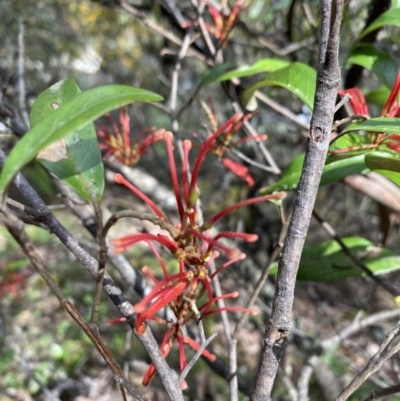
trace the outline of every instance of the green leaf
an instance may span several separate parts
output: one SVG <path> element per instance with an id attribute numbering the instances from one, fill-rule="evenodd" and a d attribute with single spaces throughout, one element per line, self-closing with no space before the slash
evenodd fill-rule
<path id="1" fill-rule="evenodd" d="M 267 187 L 262 188 L 259 192 L 263 195 L 272 193 L 278 191 L 285 190 L 283 191 L 293 190 L 297 188 L 298 181 L 299 181 L 304 160 L 305 154 L 303 153 L 293 159 L 283 173 L 281 177 L 278 181 L 271 185 Z"/>
<path id="2" fill-rule="evenodd" d="M 371 44 L 359 44 L 353 48 L 350 55 L 347 60 L 347 64 L 355 64 L 363 67 L 371 71 L 379 78 L 381 82 L 389 88 L 393 86 L 396 78 L 398 69 L 397 64 L 390 55 L 377 49 Z"/>
<path id="3" fill-rule="evenodd" d="M 305 246 L 301 258 L 297 279 L 301 280 L 322 281 L 330 281 L 341 280 L 350 277 L 365 275 L 351 260 L 342 250 L 339 244 L 334 240 L 329 240 L 318 244 Z M 376 248 L 372 242 L 360 237 L 351 237 L 341 239 L 352 254 L 358 258 L 376 275 L 392 272 L 400 269 L 400 255 L 397 254 L 387 249 Z M 271 268 L 271 274 L 276 274 L 277 270 L 277 263 Z"/>
<path id="4" fill-rule="evenodd" d="M 356 122 L 346 127 L 343 133 L 354 131 L 358 131 L 379 132 L 391 133 L 396 134 L 400 134 L 400 118 L 394 118 L 378 117 Z"/>
<path id="5" fill-rule="evenodd" d="M 267 74 L 265 78 L 249 88 L 243 93 L 242 102 L 245 106 L 253 95 L 256 90 L 266 86 L 280 86 L 286 88 L 297 96 L 312 110 L 313 106 L 316 82 L 316 71 L 305 64 L 295 62 L 288 66 Z"/>
<path id="6" fill-rule="evenodd" d="M 347 149 L 353 147 L 361 146 L 369 143 L 369 138 L 365 135 L 360 135 L 357 133 L 350 132 L 352 133 L 345 133 L 347 134 L 340 135 L 333 140 L 330 145 L 329 150 L 333 151 L 334 150 L 338 150 Z M 345 153 L 338 157 L 342 158 L 342 156 L 349 157 L 349 153 Z M 332 156 L 327 159 L 330 160 Z M 354 153 L 350 154 L 354 156 Z M 365 149 L 363 152 L 365 153 Z"/>
<path id="7" fill-rule="evenodd" d="M 251 65 L 243 65 L 238 68 L 220 75 L 217 80 L 222 81 L 229 80 L 233 78 L 240 78 L 261 73 L 266 72 L 272 72 L 278 70 L 287 66 L 290 64 L 288 61 L 279 59 L 269 58 L 258 60 L 258 61 Z"/>
<path id="8" fill-rule="evenodd" d="M 38 156 L 38 159 L 45 168 L 54 174 L 72 188 L 85 200 L 97 204 L 101 202 L 104 189 L 104 169 L 100 150 L 98 146 L 95 128 L 93 123 L 90 123 L 83 128 L 71 133 L 60 139 L 41 151 Z M 31 111 L 30 122 L 32 128 L 67 101 L 76 97 L 81 91 L 72 78 L 68 78 L 54 85 L 41 93 L 34 103 Z"/>
<path id="9" fill-rule="evenodd" d="M 350 157 L 332 157 L 328 158 L 322 174 L 320 185 L 324 185 L 338 181 L 348 176 L 356 174 L 364 173 L 369 171 L 365 164 L 365 154 L 360 154 Z M 277 191 L 286 190 L 292 190 L 296 189 L 300 178 L 302 166 L 304 158 L 304 153 L 293 160 L 285 171 L 280 180 L 268 187 L 262 188 L 260 191 L 261 194 L 269 194 Z"/>
<path id="10" fill-rule="evenodd" d="M 320 185 L 325 185 L 331 183 L 336 182 L 348 176 L 365 173 L 369 171 L 365 164 L 365 154 L 360 154 L 352 157 L 340 158 L 333 156 L 330 162 L 331 157 L 327 159 L 327 163 L 324 168 L 322 176 Z"/>
<path id="11" fill-rule="evenodd" d="M 377 88 L 373 90 L 372 90 L 365 95 L 365 100 L 366 98 L 367 103 L 374 103 L 382 107 L 385 105 L 388 98 L 391 92 L 389 88 L 385 86 L 381 86 Z"/>
<path id="12" fill-rule="evenodd" d="M 220 81 L 220 77 L 224 75 L 226 72 L 231 66 L 231 64 L 225 63 L 226 64 L 221 64 L 216 66 L 212 68 L 203 76 L 198 84 L 196 91 L 197 91 L 203 86 L 216 82 Z"/>
<path id="13" fill-rule="evenodd" d="M 396 153 L 389 152 L 377 151 L 378 152 L 369 153 L 365 158 L 365 163 L 369 169 L 386 177 L 391 180 L 400 187 L 400 154 Z"/>
<path id="14" fill-rule="evenodd" d="M 18 172 L 42 150 L 55 141 L 65 136 L 82 128 L 107 112 L 114 109 L 136 101 L 149 102 L 159 101 L 163 98 L 151 92 L 142 89 L 121 85 L 110 85 L 96 88 L 86 91 L 77 95 L 74 99 L 67 101 L 43 120 L 38 123 L 19 141 L 10 154 L 6 163 L 3 168 L 0 178 L 0 193 L 2 197 L 7 187 Z"/>
<path id="15" fill-rule="evenodd" d="M 357 39 L 358 40 L 359 40 L 371 32 L 384 26 L 389 25 L 400 27 L 400 8 L 395 8 L 397 9 L 392 9 L 387 11 L 382 14 L 376 19 L 363 31 L 361 33 Z"/>

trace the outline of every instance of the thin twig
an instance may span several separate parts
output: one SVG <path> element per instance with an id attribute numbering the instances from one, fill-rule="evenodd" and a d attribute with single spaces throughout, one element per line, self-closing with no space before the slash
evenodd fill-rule
<path id="1" fill-rule="evenodd" d="M 98 263 L 86 250 L 81 247 L 79 243 L 62 225 L 49 210 L 45 204 L 26 180 L 20 172 L 16 177 L 13 182 L 16 187 L 21 193 L 30 207 L 37 210 L 37 218 L 50 229 L 71 252 L 86 269 L 95 277 L 97 277 L 98 269 Z M 164 387 L 170 399 L 174 401 L 183 400 L 182 392 L 171 374 L 171 371 L 161 352 L 157 343 L 149 327 L 147 327 L 144 333 L 137 337 L 145 348 L 158 372 Z M 115 283 L 111 276 L 106 272 L 104 276 L 104 288 L 107 294 L 125 318 L 132 330 L 135 330 L 136 315 L 133 313 L 132 306 L 121 290 Z M 0 167 L 2 167 L 6 161 L 6 156 L 0 148 Z"/>
<path id="2" fill-rule="evenodd" d="M 206 340 L 204 328 L 202 322 L 202 318 L 201 314 L 196 305 L 196 304 L 195 300 L 185 297 L 184 296 L 184 300 L 190 304 L 190 306 L 196 317 L 196 318 L 199 328 L 201 343 L 204 343 Z"/>
<path id="3" fill-rule="evenodd" d="M 389 348 L 390 344 L 400 335 L 400 323 L 398 323 L 396 327 L 387 334 L 386 338 L 377 351 L 374 356 L 370 359 L 365 367 L 352 381 L 342 392 L 334 401 L 344 401 L 348 399 L 371 375 L 381 368 L 384 363 L 395 354 L 400 351 L 400 342 L 391 348 Z"/>
<path id="4" fill-rule="evenodd" d="M 103 221 L 101 207 L 100 205 L 95 205 L 96 218 L 97 222 L 98 242 L 100 248 L 99 253 L 98 274 L 97 272 L 95 291 L 92 307 L 92 312 L 90 320 L 90 324 L 97 329 L 97 324 L 99 311 L 104 278 L 106 262 L 107 260 L 107 250 L 106 235 L 102 235 L 103 225 Z"/>
<path id="5" fill-rule="evenodd" d="M 216 296 L 220 297 L 217 302 L 220 309 L 222 309 L 220 313 L 225 336 L 228 343 L 229 365 L 229 371 L 230 375 L 229 380 L 229 387 L 230 401 L 237 401 L 238 393 L 237 391 L 238 387 L 237 377 L 236 350 L 236 340 L 232 337 L 228 315 L 225 309 L 225 303 L 222 297 L 222 292 L 220 283 L 218 275 L 215 275 L 212 281 L 214 288 Z M 213 261 L 210 265 L 209 269 L 211 276 L 215 271 L 215 264 Z"/>
<path id="6" fill-rule="evenodd" d="M 248 157 L 237 149 L 232 148 L 228 150 L 233 153 L 241 159 L 249 164 L 260 169 L 261 170 L 276 174 L 276 169 L 272 167 L 266 166 Z"/>
<path id="7" fill-rule="evenodd" d="M 280 104 L 274 100 L 268 97 L 260 91 L 256 91 L 254 95 L 257 99 L 278 113 L 282 115 L 290 120 L 302 129 L 309 130 L 310 125 L 306 123 L 290 110 Z"/>
<path id="8" fill-rule="evenodd" d="M 179 38 L 170 30 L 165 29 L 152 20 L 145 14 L 130 4 L 125 1 L 118 1 L 118 5 L 123 9 L 134 16 L 138 18 L 142 23 L 155 32 L 161 35 L 165 38 L 169 40 L 178 46 L 182 46 L 182 40 Z M 189 48 L 188 53 L 191 56 L 195 57 L 200 60 L 209 64 L 211 64 L 204 55 L 194 49 Z"/>
<path id="9" fill-rule="evenodd" d="M 340 120 L 335 121 L 333 125 L 332 126 L 332 131 L 334 131 L 339 127 L 342 125 L 346 124 L 353 121 L 365 120 L 366 118 L 365 116 L 354 114 L 354 115 L 347 117 L 344 118 Z M 330 144 L 331 144 L 335 141 L 340 137 L 344 135 L 348 134 L 348 132 L 343 132 L 345 133 L 339 133 L 341 134 L 335 136 L 332 140 Z"/>
<path id="10" fill-rule="evenodd" d="M 384 397 L 387 397 L 394 394 L 400 393 L 400 383 L 396 385 L 392 386 L 381 389 L 375 390 L 366 398 L 365 397 L 364 401 L 371 401 L 380 399 Z"/>
<path id="11" fill-rule="evenodd" d="M 332 226 L 328 222 L 324 221 L 322 217 L 313 209 L 313 215 L 316 219 L 321 225 L 328 234 L 339 244 L 344 254 L 360 269 L 373 280 L 381 286 L 388 292 L 395 297 L 399 295 L 399 291 L 393 284 L 387 283 L 378 276 L 374 275 L 372 271 L 360 260 L 354 255 L 353 255 L 349 249 L 338 235 Z"/>
<path id="12" fill-rule="evenodd" d="M 179 386 L 181 384 L 189 372 L 197 361 L 201 356 L 201 355 L 205 349 L 217 335 L 217 333 L 213 333 L 210 337 L 203 342 L 201 343 L 200 347 L 191 360 L 186 366 L 179 377 L 178 382 Z"/>
<path id="13" fill-rule="evenodd" d="M 320 345 L 324 349 L 329 349 L 333 347 L 342 342 L 349 337 L 352 336 L 360 331 L 365 328 L 378 323 L 378 322 L 395 318 L 400 318 L 400 309 L 399 308 L 393 310 L 383 311 L 373 314 L 361 320 L 355 321 L 341 331 L 337 334 L 321 341 Z"/>
<path id="14" fill-rule="evenodd" d="M 292 401 L 298 401 L 298 392 L 296 388 L 288 374 L 284 371 L 284 369 L 280 367 L 278 370 L 278 375 L 280 379 L 287 391 L 288 399 Z"/>
<path id="15" fill-rule="evenodd" d="M 29 117 L 26 106 L 26 101 L 25 78 L 25 67 L 24 60 L 25 56 L 24 35 L 24 24 L 21 16 L 18 23 L 19 28 L 18 39 L 18 96 L 20 112 L 24 122 L 27 127 L 29 127 Z"/>
<path id="16" fill-rule="evenodd" d="M 309 390 L 309 386 L 310 380 L 312 376 L 313 371 L 313 367 L 311 365 L 307 364 L 301 368 L 299 376 L 297 383 L 298 399 L 298 401 L 309 401 L 309 395 L 308 397 Z"/>
<path id="17" fill-rule="evenodd" d="M 129 391 L 130 394 L 140 401 L 149 401 L 147 397 L 140 393 L 125 377 L 122 370 L 119 366 L 106 346 L 99 336 L 97 331 L 92 330 L 91 326 L 87 323 L 79 312 L 63 294 L 54 279 L 48 273 L 41 259 L 29 239 L 23 228 L 23 224 L 14 217 L 6 210 L 2 210 L 5 218 L 0 216 L 0 222 L 7 228 L 10 233 L 18 243 L 30 261 L 32 265 L 45 281 L 56 296 L 61 304 L 79 325 L 95 346 L 106 363 L 113 373 L 116 381 Z"/>
<path id="18" fill-rule="evenodd" d="M 335 107 L 334 112 L 335 110 L 335 113 L 348 101 L 352 98 L 351 97 L 350 95 L 346 93 L 344 97 L 339 101 Z"/>
<path id="19" fill-rule="evenodd" d="M 274 174 L 280 174 L 281 172 L 275 161 L 269 151 L 264 144 L 263 141 L 257 140 L 258 134 L 251 124 L 250 125 L 249 121 L 245 120 L 243 123 L 244 128 L 245 128 L 250 135 L 251 136 L 255 139 L 256 144 L 267 162 L 272 169 Z M 236 113 L 242 110 L 241 106 L 236 102 L 232 102 L 232 105 Z"/>

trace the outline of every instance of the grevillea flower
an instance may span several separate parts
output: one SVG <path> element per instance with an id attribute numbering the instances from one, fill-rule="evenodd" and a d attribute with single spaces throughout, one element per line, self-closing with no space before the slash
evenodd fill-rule
<path id="1" fill-rule="evenodd" d="M 243 259 L 246 255 L 220 241 L 222 240 L 243 240 L 249 242 L 257 241 L 258 236 L 254 234 L 224 231 L 212 236 L 209 231 L 215 223 L 232 211 L 244 206 L 272 199 L 283 199 L 286 193 L 280 193 L 243 200 L 222 210 L 200 223 L 199 219 L 197 181 L 201 164 L 214 147 L 217 140 L 228 128 L 239 121 L 242 116 L 234 115 L 203 142 L 194 163 L 192 173 L 189 175 L 189 154 L 193 144 L 188 140 L 183 141 L 183 152 L 182 175 L 178 178 L 173 149 L 173 135 L 169 132 L 165 132 L 164 139 L 166 145 L 172 184 L 176 199 L 179 218 L 179 224 L 173 224 L 153 202 L 137 188 L 131 184 L 120 174 L 115 175 L 116 182 L 125 186 L 149 206 L 154 213 L 154 218 L 145 218 L 169 234 L 157 234 L 141 233 L 122 237 L 111 242 L 115 251 L 120 252 L 139 242 L 146 242 L 160 264 L 164 277 L 160 280 L 155 277 L 146 266 L 142 272 L 149 277 L 154 285 L 150 293 L 132 307 L 136 314 L 135 329 L 138 335 L 142 335 L 146 329 L 146 321 L 153 320 L 169 325 L 160 348 L 163 355 L 167 357 L 173 346 L 173 341 L 178 343 L 181 371 L 187 365 L 184 344 L 197 351 L 201 345 L 184 335 L 183 327 L 187 322 L 198 319 L 191 305 L 201 298 L 203 304 L 197 308 L 203 316 L 218 313 L 224 310 L 256 314 L 256 310 L 230 306 L 223 308 L 212 306 L 221 298 L 237 298 L 238 292 L 233 292 L 217 298 L 213 293 L 211 284 L 216 275 L 234 263 Z M 154 245 L 156 242 L 177 260 L 179 268 L 174 274 L 169 273 L 160 254 Z M 157 312 L 168 306 L 175 316 L 175 320 L 167 320 L 157 317 Z M 210 274 L 210 267 L 223 253 L 229 259 L 219 264 L 215 272 Z M 155 373 L 155 368 L 151 364 L 143 382 L 146 385 Z M 204 350 L 203 355 L 211 360 L 216 357 Z"/>
<path id="2" fill-rule="evenodd" d="M 119 120 L 120 126 L 117 124 L 109 113 L 106 115 L 112 127 L 112 131 L 109 131 L 107 127 L 100 123 L 96 123 L 97 129 L 97 134 L 100 139 L 99 147 L 105 151 L 104 159 L 113 156 L 122 163 L 128 166 L 132 166 L 138 162 L 143 153 L 145 153 L 150 146 L 156 142 L 162 140 L 165 130 L 163 129 L 156 130 L 154 127 L 150 127 L 143 130 L 137 135 L 133 143 L 131 141 L 130 118 L 127 112 L 126 108 L 120 108 L 119 113 Z"/>
<path id="3" fill-rule="evenodd" d="M 207 5 L 207 9 L 213 20 L 214 24 L 215 25 L 211 25 L 205 22 L 205 26 L 209 33 L 217 39 L 220 46 L 225 44 L 228 37 L 230 33 L 239 20 L 240 13 L 247 7 L 243 6 L 245 0 L 237 0 L 234 6 L 230 9 L 229 13 L 225 13 L 223 10 L 221 11 L 216 7 L 210 4 Z M 182 28 L 187 28 L 190 26 L 197 26 L 199 25 L 197 21 L 186 21 L 181 24 Z"/>
<path id="4" fill-rule="evenodd" d="M 400 116 L 400 71 L 399 71 L 389 96 L 382 110 L 381 117 L 395 118 Z M 370 144 L 362 145 L 363 148 L 377 148 L 382 145 L 385 145 L 389 148 L 396 151 L 400 151 L 400 135 L 392 134 L 390 135 L 378 132 L 370 134 Z M 351 96 L 350 103 L 355 114 L 368 118 L 370 117 L 366 101 L 364 96 L 360 90 L 356 88 L 353 88 L 337 92 L 341 96 L 348 94 Z M 350 148 L 331 151 L 331 153 L 343 153 L 359 149 L 359 146 Z"/>
<path id="5" fill-rule="evenodd" d="M 226 127 L 223 132 L 219 134 L 218 138 L 210 150 L 210 152 L 217 156 L 218 159 L 221 160 L 225 167 L 232 171 L 236 175 L 246 181 L 249 186 L 254 186 L 254 180 L 248 168 L 242 164 L 224 156 L 229 149 L 235 148 L 244 142 L 255 140 L 262 141 L 267 139 L 267 135 L 248 136 L 234 140 L 233 139 L 236 134 L 240 131 L 245 121 L 249 120 L 254 115 L 251 113 L 244 114 L 240 112 L 236 112 L 229 120 L 230 124 L 225 123 Z M 211 126 L 211 128 L 214 132 L 218 131 L 218 125 L 217 116 L 211 98 L 209 98 L 209 107 L 205 102 L 201 102 L 202 107 L 206 114 Z"/>

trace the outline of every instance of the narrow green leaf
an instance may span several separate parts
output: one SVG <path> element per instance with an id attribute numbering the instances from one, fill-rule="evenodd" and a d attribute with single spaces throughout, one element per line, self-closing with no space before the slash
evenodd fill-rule
<path id="1" fill-rule="evenodd" d="M 324 168 L 322 176 L 320 185 L 325 185 L 331 183 L 336 182 L 348 176 L 365 173 L 369 171 L 365 164 L 365 154 L 360 154 L 355 156 L 346 158 L 336 158 L 334 155 L 331 162 L 328 157 L 327 162 Z"/>
<path id="2" fill-rule="evenodd" d="M 87 201 L 98 205 L 101 201 L 104 189 L 104 169 L 100 150 L 98 146 L 95 128 L 93 123 L 90 123 L 83 128 L 69 134 L 50 145 L 39 153 L 38 159 L 45 168 L 54 174 L 78 193 L 81 197 Z M 30 122 L 32 128 L 67 101 L 76 97 L 81 91 L 72 78 L 68 78 L 54 85 L 41 93 L 34 103 L 31 111 Z"/>
<path id="3" fill-rule="evenodd" d="M 321 281 L 326 282 L 340 280 L 350 277 L 361 276 L 364 274 L 350 259 L 342 250 L 339 244 L 334 240 L 329 240 L 319 244 L 309 245 L 305 245 L 301 258 L 297 279 L 302 280 Z M 373 243 L 364 238 L 358 237 L 342 238 L 344 243 L 349 249 L 352 254 L 357 257 L 376 275 L 392 272 L 400 269 L 400 255 L 389 250 L 376 248 Z M 271 274 L 276 274 L 277 270 L 277 263 L 271 268 Z"/>
<path id="4" fill-rule="evenodd" d="M 350 157 L 332 157 L 328 158 L 322 174 L 320 185 L 324 185 L 338 181 L 348 176 L 356 174 L 364 173 L 369 171 L 365 164 L 365 154 L 360 154 Z M 261 194 L 269 194 L 278 191 L 285 190 L 287 191 L 296 189 L 300 178 L 302 166 L 304 158 L 304 153 L 294 159 L 285 171 L 281 179 L 275 183 L 268 187 L 262 188 L 260 191 Z"/>
<path id="5" fill-rule="evenodd" d="M 378 151 L 366 155 L 365 162 L 369 169 L 386 177 L 391 180 L 396 184 L 400 186 L 400 154 L 396 153 L 388 152 Z"/>
<path id="6" fill-rule="evenodd" d="M 377 49 L 373 44 L 359 44 L 353 48 L 350 55 L 347 60 L 346 64 L 355 64 L 363 67 L 369 70 L 377 76 L 381 82 L 389 88 L 393 86 L 396 78 L 398 69 L 397 64 L 390 55 Z"/>
<path id="7" fill-rule="evenodd" d="M 2 197 L 7 187 L 17 173 L 42 150 L 55 141 L 67 135 L 84 127 L 105 113 L 111 110 L 136 101 L 149 102 L 159 101 L 163 98 L 151 92 L 142 89 L 121 85 L 110 85 L 92 89 L 79 94 L 73 99 L 66 102 L 42 121 L 37 124 L 19 141 L 10 154 L 6 163 L 3 168 L 0 178 L 0 194 Z"/>
<path id="8" fill-rule="evenodd" d="M 300 177 L 305 155 L 304 152 L 293 159 L 289 164 L 278 181 L 271 185 L 267 187 L 262 188 L 259 192 L 263 195 L 272 193 L 278 191 L 287 191 L 296 189 Z"/>
<path id="9" fill-rule="evenodd" d="M 221 64 L 214 67 L 209 70 L 201 79 L 197 87 L 197 91 L 198 90 L 203 86 L 216 82 L 220 81 L 220 77 L 224 75 L 226 72 L 231 66 L 231 64 L 225 63 L 226 64 Z"/>
<path id="10" fill-rule="evenodd" d="M 331 144 L 329 148 L 330 151 L 337 150 L 348 149 L 348 148 L 360 146 L 367 144 L 369 140 L 368 136 L 364 135 L 360 135 L 357 133 L 351 132 L 339 136 L 334 139 Z M 342 156 L 349 157 L 348 152 Z M 328 159 L 332 160 L 332 157 L 328 158 Z M 365 153 L 365 149 L 363 152 Z"/>
<path id="11" fill-rule="evenodd" d="M 243 93 L 242 102 L 245 106 L 253 95 L 256 90 L 266 86 L 280 86 L 285 88 L 293 93 L 297 96 L 312 110 L 313 106 L 316 82 L 316 71 L 305 64 L 295 62 L 288 66 L 267 74 L 265 78 L 249 88 Z"/>
<path id="12" fill-rule="evenodd" d="M 227 63 L 218 65 L 210 69 L 201 79 L 198 85 L 198 88 L 215 82 L 219 82 L 229 80 L 233 78 L 239 78 L 265 72 L 272 72 L 287 66 L 289 63 L 288 61 L 284 60 L 269 58 L 265 58 L 257 61 L 257 62 L 251 65 L 244 65 L 232 70 L 227 72 L 227 71 L 232 65 Z"/>
<path id="13" fill-rule="evenodd" d="M 268 72 L 273 72 L 285 67 L 290 64 L 288 61 L 279 59 L 269 58 L 258 60 L 258 61 L 251 65 L 243 65 L 238 68 L 231 71 L 225 73 L 218 77 L 218 81 L 229 80 L 233 78 L 240 78 L 261 73 Z"/>
<path id="14" fill-rule="evenodd" d="M 357 40 L 359 40 L 371 32 L 384 26 L 389 25 L 400 27 L 400 11 L 399 7 L 394 9 L 390 9 L 382 14 L 376 19 L 363 31 L 362 31 Z"/>
<path id="15" fill-rule="evenodd" d="M 400 118 L 394 118 L 378 117 L 356 122 L 346 127 L 343 133 L 354 131 L 382 132 L 396 134 L 400 134 Z"/>
<path id="16" fill-rule="evenodd" d="M 373 103 L 382 107 L 385 105 L 388 98 L 391 92 L 389 88 L 385 86 L 381 86 L 377 88 L 373 90 L 372 90 L 366 94 L 365 93 L 365 98 L 368 104 Z"/>

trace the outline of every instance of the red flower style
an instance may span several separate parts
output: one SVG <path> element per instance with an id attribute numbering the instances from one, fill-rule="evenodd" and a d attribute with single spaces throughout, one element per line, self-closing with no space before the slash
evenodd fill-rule
<path id="1" fill-rule="evenodd" d="M 237 0 L 235 4 L 227 15 L 222 11 L 222 13 L 219 9 L 212 5 L 207 5 L 207 9 L 213 19 L 214 25 L 205 24 L 206 29 L 217 39 L 220 46 L 225 44 L 228 37 L 233 28 L 239 20 L 240 14 L 246 7 L 242 5 L 246 0 Z M 182 28 L 187 28 L 190 26 L 197 26 L 199 25 L 197 21 L 194 22 L 190 21 L 185 21 L 182 25 L 181 23 Z"/>
<path id="2" fill-rule="evenodd" d="M 382 110 L 381 117 L 395 118 L 400 116 L 400 100 L 399 96 L 400 88 L 400 71 L 399 71 L 389 96 Z M 394 134 L 378 133 L 374 133 L 370 135 L 371 143 L 363 146 L 363 148 L 377 148 L 382 145 L 385 145 L 389 148 L 396 151 L 400 151 L 400 135 Z M 348 94 L 351 96 L 350 103 L 355 114 L 368 118 L 370 117 L 366 101 L 364 96 L 360 90 L 356 88 L 353 88 L 337 92 L 341 96 Z M 359 149 L 359 148 L 350 148 L 333 151 L 330 153 L 341 153 Z"/>
<path id="3" fill-rule="evenodd" d="M 130 118 L 127 112 L 126 108 L 120 108 L 119 113 L 119 118 L 120 128 L 109 113 L 106 115 L 112 127 L 112 132 L 109 131 L 107 127 L 100 123 L 96 123 L 97 127 L 97 134 L 101 141 L 99 145 L 101 149 L 105 150 L 104 159 L 106 159 L 112 155 L 119 161 L 125 165 L 132 166 L 138 162 L 143 153 L 145 153 L 150 146 L 156 142 L 162 140 L 165 130 L 161 129 L 157 130 L 153 127 L 146 128 L 140 132 L 133 143 L 131 143 L 130 132 Z"/>
<path id="4" fill-rule="evenodd" d="M 183 335 L 183 326 L 189 321 L 197 318 L 190 304 L 205 296 L 205 300 L 202 305 L 197 307 L 202 316 L 221 312 L 221 310 L 243 312 L 255 314 L 255 310 L 231 306 L 220 308 L 211 306 L 220 298 L 214 296 L 210 283 L 216 275 L 235 262 L 243 259 L 245 255 L 221 242 L 220 239 L 240 239 L 250 242 L 258 240 L 258 235 L 235 232 L 221 232 L 212 237 L 208 231 L 217 221 L 229 213 L 243 206 L 272 199 L 284 199 L 285 193 L 267 195 L 241 201 L 222 210 L 209 218 L 201 225 L 198 220 L 198 194 L 196 185 L 201 165 L 207 154 L 211 152 L 218 137 L 224 133 L 227 128 L 238 121 L 236 114 L 224 124 L 203 143 L 194 162 L 192 173 L 188 175 L 189 155 L 192 145 L 188 139 L 183 142 L 183 156 L 182 175 L 179 182 L 174 158 L 172 133 L 166 132 L 164 136 L 168 157 L 172 183 L 175 194 L 180 223 L 173 225 L 153 202 L 138 189 L 128 182 L 119 174 L 114 175 L 116 182 L 124 185 L 147 204 L 153 211 L 155 215 L 150 221 L 167 231 L 168 235 L 143 233 L 131 235 L 112 241 L 114 251 L 120 252 L 130 246 L 142 241 L 146 242 L 156 257 L 162 269 L 164 278 L 158 281 L 145 266 L 142 271 L 154 282 L 154 289 L 132 308 L 136 315 L 135 328 L 138 335 L 143 334 L 146 329 L 145 321 L 152 320 L 168 324 L 169 328 L 165 335 L 160 349 L 164 356 L 168 355 L 175 340 L 178 344 L 181 370 L 186 366 L 184 343 L 196 351 L 201 345 Z M 167 249 L 178 261 L 179 271 L 173 274 L 168 273 L 164 261 L 153 244 L 155 242 Z M 208 273 L 210 266 L 220 255 L 220 251 L 228 256 L 228 261 L 220 265 L 213 274 Z M 155 315 L 167 305 L 175 314 L 175 320 L 163 320 Z M 151 365 L 142 383 L 146 384 L 155 375 L 155 368 Z M 238 296 L 236 292 L 225 294 L 221 298 L 234 298 Z M 216 357 L 204 350 L 203 355 L 210 359 Z"/>
<path id="5" fill-rule="evenodd" d="M 228 151 L 226 150 L 234 148 L 247 141 L 256 140 L 266 140 L 268 135 L 247 136 L 243 138 L 233 141 L 233 137 L 240 131 L 245 121 L 249 120 L 253 116 L 252 112 L 245 115 L 241 112 L 237 112 L 225 123 L 226 127 L 223 132 L 219 135 L 218 139 L 214 144 L 210 150 L 224 165 L 236 175 L 246 181 L 249 186 L 254 186 L 254 180 L 248 168 L 242 164 L 231 159 L 222 156 Z M 211 99 L 209 99 L 210 107 L 203 102 L 201 104 L 211 125 L 213 132 L 218 131 L 218 126 L 217 117 Z M 229 120 L 231 122 L 227 124 Z"/>

